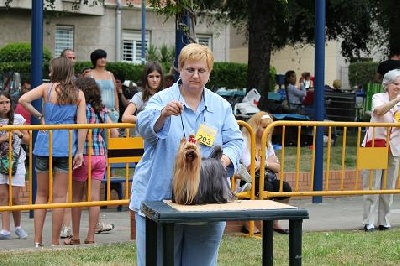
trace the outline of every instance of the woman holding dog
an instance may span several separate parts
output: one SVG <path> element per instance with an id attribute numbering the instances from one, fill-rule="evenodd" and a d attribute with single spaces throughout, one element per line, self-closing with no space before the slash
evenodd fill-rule
<path id="1" fill-rule="evenodd" d="M 209 47 L 192 43 L 183 48 L 178 59 L 178 68 L 181 78 L 171 87 L 159 92 L 150 98 L 144 110 L 137 115 L 137 129 L 145 142 L 145 150 L 142 159 L 137 165 L 133 179 L 130 209 L 135 212 L 136 226 L 137 262 L 139 266 L 145 265 L 145 229 L 146 221 L 144 215 L 140 212 L 141 202 L 146 201 L 159 201 L 171 199 L 173 168 L 179 145 L 182 138 L 188 139 L 190 135 L 205 132 L 214 132 L 203 142 L 199 140 L 202 157 L 208 157 L 216 144 L 222 146 L 223 152 L 221 163 L 226 167 L 236 167 L 241 155 L 243 138 L 229 103 L 218 95 L 205 88 L 210 76 L 213 66 L 214 59 Z M 215 222 L 200 224 L 184 224 L 176 225 L 174 233 L 175 265 L 217 265 L 218 250 L 225 227 L 226 222 Z M 161 250 L 159 250 L 158 262 L 162 264 Z M 162 232 L 158 233 L 158 241 L 162 241 Z"/>

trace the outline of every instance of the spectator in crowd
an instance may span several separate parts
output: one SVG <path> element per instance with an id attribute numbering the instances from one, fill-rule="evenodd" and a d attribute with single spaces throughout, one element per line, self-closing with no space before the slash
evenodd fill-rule
<path id="1" fill-rule="evenodd" d="M 9 173 L 0 173 L 0 206 L 9 206 L 9 192 L 12 192 L 12 205 L 21 205 L 21 190 L 25 185 L 25 180 L 26 170 L 25 165 L 26 153 L 20 144 L 29 143 L 30 136 L 27 130 L 18 130 L 10 131 L 0 130 L 0 156 L 3 157 L 9 158 L 9 151 L 10 145 L 9 138 L 11 133 L 11 146 L 13 153 L 18 154 L 17 161 L 16 160 L 17 167 L 15 172 L 12 176 L 10 185 Z M 8 92 L 0 91 L 0 125 L 25 125 L 25 119 L 19 114 L 15 114 L 12 108 L 11 97 Z M 11 239 L 10 226 L 10 212 L 2 212 L 2 228 L 0 232 L 0 240 L 7 240 Z M 11 212 L 14 220 L 16 238 L 25 239 L 28 235 L 26 232 L 21 226 L 21 210 Z"/>
<path id="2" fill-rule="evenodd" d="M 387 134 L 390 134 L 388 143 L 384 145 L 389 145 L 388 163 L 387 170 L 380 169 L 370 172 L 372 170 L 364 170 L 363 175 L 363 186 L 364 190 L 392 190 L 396 187 L 399 168 L 400 144 L 400 131 L 398 127 L 389 128 L 383 127 L 369 127 L 364 138 L 362 146 L 372 146 L 372 142 L 376 146 L 378 146 L 378 142 L 387 139 Z M 396 113 L 398 114 L 400 110 L 400 69 L 394 69 L 385 74 L 382 82 L 385 92 L 381 93 L 375 93 L 372 98 L 372 107 L 371 122 L 376 123 L 397 123 L 395 119 Z M 393 200 L 393 194 L 364 194 L 364 208 L 363 217 L 364 231 L 369 232 L 374 231 L 376 222 L 379 230 L 387 230 L 391 227 L 389 217 Z M 386 170 L 386 182 L 384 180 L 384 174 Z M 378 213 L 377 221 L 376 221 L 376 215 Z"/>
<path id="3" fill-rule="evenodd" d="M 305 72 L 301 74 L 301 82 L 306 90 L 313 89 L 312 83 L 311 80 L 311 74 L 309 72 Z"/>
<path id="4" fill-rule="evenodd" d="M 291 70 L 285 73 L 285 87 L 287 95 L 288 104 L 289 108 L 300 108 L 306 95 L 306 91 L 302 83 L 298 89 L 296 86 L 296 82 L 297 78 L 296 77 L 296 73 L 292 70 Z"/>
<path id="5" fill-rule="evenodd" d="M 262 146 L 262 134 L 269 124 L 273 122 L 273 119 L 271 115 L 262 111 L 253 115 L 248 121 L 248 122 L 256 136 L 256 141 L 255 145 L 256 149 L 256 153 L 255 172 L 256 172 L 255 185 L 256 194 L 258 194 L 258 187 L 260 176 L 261 154 L 260 154 Z M 280 165 L 278 157 L 275 154 L 271 140 L 272 132 L 268 136 L 268 141 L 267 141 L 265 158 L 266 158 L 265 164 L 264 189 L 265 191 L 276 192 L 280 192 L 280 181 L 277 176 L 280 170 Z M 243 128 L 242 130 L 244 138 L 244 144 L 243 153 L 241 159 L 242 163 L 249 169 L 251 160 L 251 136 L 247 129 Z M 287 234 L 289 233 L 288 229 L 282 229 L 277 220 L 275 220 L 273 227 L 275 232 L 282 234 Z M 289 197 L 275 197 L 270 200 L 272 200 L 283 203 L 289 203 Z M 292 192 L 289 182 L 283 181 L 283 185 L 282 192 Z M 250 190 L 251 186 L 247 183 L 241 184 L 246 191 Z M 242 231 L 247 234 L 249 231 L 247 227 L 243 226 Z M 257 233 L 259 229 L 255 228 L 255 233 Z"/>
<path id="6" fill-rule="evenodd" d="M 17 103 L 15 110 L 15 114 L 20 114 L 25 119 L 25 123 L 26 125 L 30 125 L 31 123 L 31 115 L 25 108 L 24 109 L 20 103 Z M 31 84 L 27 82 L 24 82 L 21 87 L 21 96 L 26 93 L 30 91 L 31 87 Z"/>
<path id="7" fill-rule="evenodd" d="M 122 122 L 129 123 L 136 123 L 137 115 L 139 113 L 144 109 L 149 99 L 156 93 L 162 90 L 163 86 L 163 71 L 161 65 L 157 62 L 151 61 L 146 64 L 142 73 L 142 82 L 143 86 L 142 91 L 135 94 L 132 98 L 124 113 L 122 118 Z"/>
<path id="8" fill-rule="evenodd" d="M 73 63 L 65 57 L 58 57 L 50 61 L 50 83 L 44 83 L 32 90 L 22 95 L 19 101 L 25 109 L 26 109 L 44 125 L 63 124 L 86 124 L 86 105 L 84 95 L 82 91 L 75 87 L 73 83 L 74 73 Z M 37 179 L 36 204 L 46 204 L 51 196 L 53 203 L 65 203 L 68 189 L 69 156 L 73 155 L 73 167 L 74 169 L 82 165 L 83 159 L 84 142 L 86 137 L 87 130 L 80 129 L 72 133 L 72 151 L 69 147 L 69 134 L 68 130 L 53 130 L 51 139 L 47 130 L 38 131 L 33 152 L 36 158 L 36 163 L 35 167 Z M 36 247 L 43 247 L 43 242 L 42 236 L 44 223 L 46 216 L 47 209 L 36 209 L 34 212 L 34 223 L 35 233 L 34 242 Z M 62 226 L 64 209 L 55 207 L 52 211 L 52 245 L 59 245 L 59 240 Z M 38 99 L 42 99 L 43 105 L 43 113 L 33 107 L 31 102 Z M 49 195 L 49 171 L 53 171 L 53 178 L 52 195 Z M 49 156 L 52 156 L 52 169 L 49 169 Z M 49 151 L 50 140 L 52 145 L 52 150 Z"/>
<path id="9" fill-rule="evenodd" d="M 382 83 L 382 80 L 385 74 L 391 70 L 395 69 L 400 68 L 400 48 L 391 49 L 391 50 L 389 59 L 378 64 L 377 72 L 375 75 L 375 81 L 378 83 Z"/>
<path id="10" fill-rule="evenodd" d="M 336 79 L 333 81 L 332 88 L 332 92 L 339 92 L 339 93 L 343 92 L 341 88 L 342 86 L 342 84 L 340 80 Z"/>
<path id="11" fill-rule="evenodd" d="M 63 217 L 63 221 L 62 228 L 60 236 L 62 238 L 67 238 L 71 236 L 72 235 L 71 224 L 71 209 L 69 208 L 65 208 L 64 211 Z M 68 58 L 73 64 L 75 63 L 76 59 L 74 52 L 72 49 L 67 48 L 63 50 L 60 55 L 62 57 Z M 75 79 L 77 75 L 74 75 L 74 77 Z"/>
<path id="12" fill-rule="evenodd" d="M 88 181 L 89 171 L 91 172 L 91 198 L 88 198 L 88 201 L 100 201 L 100 191 L 101 181 L 104 179 L 106 167 L 106 145 L 102 135 L 103 129 L 92 129 L 91 141 L 89 138 L 89 133 L 86 137 L 84 148 L 84 164 L 73 171 L 73 202 L 78 202 L 82 201 L 85 191 L 85 184 L 89 185 Z M 76 86 L 83 91 L 86 103 L 86 116 L 89 124 L 93 124 L 112 123 L 102 103 L 101 98 L 100 90 L 94 79 L 90 78 L 78 78 L 75 82 Z M 79 235 L 80 231 L 81 207 L 72 208 L 72 216 L 73 232 L 72 236 L 63 241 L 65 245 L 75 245 L 80 244 L 80 239 Z M 93 244 L 96 225 L 99 220 L 100 206 L 93 206 L 89 208 L 89 225 L 87 235 L 84 244 Z M 118 133 L 117 129 L 111 129 L 111 137 L 118 137 Z M 89 150 L 93 151 L 89 158 Z M 91 169 L 88 168 L 90 164 Z"/>
<path id="13" fill-rule="evenodd" d="M 106 108 L 108 109 L 111 120 L 115 123 L 117 123 L 119 118 L 119 104 L 117 88 L 114 75 L 110 72 L 106 70 L 107 59 L 106 61 L 107 53 L 101 49 L 97 49 L 91 53 L 90 58 L 93 65 L 93 69 L 85 76 L 88 76 L 95 79 L 100 88 L 102 101 Z"/>
<path id="14" fill-rule="evenodd" d="M 64 57 L 69 59 L 70 60 L 74 63 L 75 63 L 76 59 L 75 55 L 73 50 L 69 48 L 64 49 L 61 53 L 60 56 L 60 57 Z"/>
<path id="15" fill-rule="evenodd" d="M 136 230 L 137 265 L 146 265 L 145 257 L 146 251 L 145 236 L 146 219 L 140 211 L 142 201 L 160 201 L 172 198 L 171 187 L 174 162 L 179 144 L 182 138 L 188 138 L 194 132 L 210 129 L 215 129 L 215 133 L 209 143 L 205 144 L 199 140 L 202 157 L 208 157 L 213 149 L 214 144 L 222 146 L 223 152 L 221 162 L 226 167 L 232 164 L 236 166 L 241 154 L 243 138 L 229 103 L 217 94 L 204 87 L 208 81 L 213 67 L 214 58 L 209 48 L 199 44 L 191 43 L 182 48 L 178 59 L 178 63 L 181 80 L 169 88 L 159 92 L 150 98 L 144 110 L 139 113 L 137 119 L 137 127 L 138 131 L 145 141 L 145 149 L 141 161 L 137 164 L 133 178 L 130 208 L 135 212 Z M 212 222 L 197 224 L 179 224 L 175 226 L 174 235 L 174 260 L 176 265 L 216 265 L 219 247 L 226 223 L 222 222 Z M 145 75 L 153 76 L 155 83 L 161 79 L 154 76 L 163 73 L 153 70 Z M 162 264 L 162 252 L 158 249 L 158 264 Z M 162 235 L 159 231 L 157 241 L 162 241 Z"/>
<path id="16" fill-rule="evenodd" d="M 118 95 L 120 110 L 120 116 L 118 122 L 122 122 L 122 117 L 125 111 L 127 106 L 129 105 L 130 101 L 133 96 L 137 91 L 136 84 L 131 81 L 120 78 L 116 74 L 116 80 Z M 122 82 L 118 83 L 118 81 L 119 80 Z"/>

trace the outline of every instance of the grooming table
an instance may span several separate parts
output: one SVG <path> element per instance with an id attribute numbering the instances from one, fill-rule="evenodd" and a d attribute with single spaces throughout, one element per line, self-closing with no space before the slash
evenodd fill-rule
<path id="1" fill-rule="evenodd" d="M 307 210 L 268 200 L 238 200 L 234 202 L 223 204 L 213 204 L 189 206 L 175 204 L 168 201 L 160 202 L 143 202 L 141 210 L 146 216 L 146 265 L 157 265 L 157 224 L 161 223 L 163 230 L 163 265 L 174 265 L 174 225 L 178 223 L 216 222 L 219 221 L 238 220 L 242 221 L 253 220 L 263 220 L 262 265 L 273 265 L 273 220 L 289 220 L 289 265 L 301 265 L 302 231 L 302 225 L 303 219 L 308 219 L 309 215 Z"/>

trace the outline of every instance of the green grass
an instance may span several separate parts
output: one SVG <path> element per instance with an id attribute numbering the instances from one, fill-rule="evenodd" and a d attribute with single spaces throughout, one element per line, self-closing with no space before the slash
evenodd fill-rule
<path id="1" fill-rule="evenodd" d="M 369 233 L 365 233 L 361 230 L 347 231 L 317 232 L 307 232 L 303 234 L 302 257 L 303 265 L 327 266 L 342 265 L 386 265 L 398 265 L 400 258 L 400 229 L 391 229 L 390 231 Z M 1 265 L 120 265 L 135 265 L 135 242 L 127 242 L 92 246 L 66 247 L 40 250 L 6 251 L 0 251 Z M 222 266 L 261 265 L 261 248 L 262 242 L 260 238 L 251 238 L 240 235 L 225 235 L 221 244 L 218 265 Z M 288 236 L 275 234 L 274 239 L 274 265 L 288 265 Z"/>

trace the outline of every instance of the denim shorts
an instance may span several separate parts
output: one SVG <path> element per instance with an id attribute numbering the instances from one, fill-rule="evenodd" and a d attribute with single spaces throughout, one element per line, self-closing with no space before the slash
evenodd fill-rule
<path id="1" fill-rule="evenodd" d="M 119 111 L 117 111 L 117 110 L 113 108 L 109 110 L 108 114 L 112 123 L 118 123 L 119 115 L 120 117 Z"/>
<path id="2" fill-rule="evenodd" d="M 52 160 L 53 172 L 69 172 L 69 157 L 52 157 Z M 49 172 L 49 157 L 47 156 L 35 156 L 36 160 L 36 167 L 35 165 L 36 172 Z"/>

